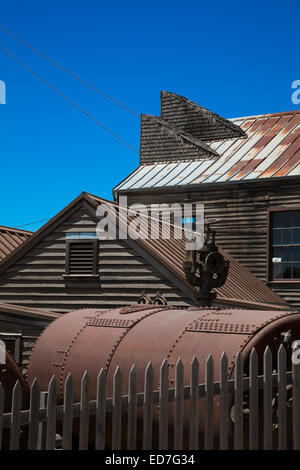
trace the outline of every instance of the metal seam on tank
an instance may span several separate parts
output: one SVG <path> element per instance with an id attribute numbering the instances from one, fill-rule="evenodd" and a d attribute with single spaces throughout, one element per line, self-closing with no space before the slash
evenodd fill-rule
<path id="1" fill-rule="evenodd" d="M 111 352 L 108 356 L 104 369 L 106 374 L 107 374 L 114 354 L 118 346 L 122 340 L 125 335 L 140 321 L 149 316 L 156 313 L 160 312 L 162 309 L 167 310 L 178 310 L 181 308 L 175 307 L 171 307 L 166 308 L 166 306 L 162 306 L 157 308 L 153 311 L 143 315 L 143 316 L 137 318 L 135 321 L 134 325 L 128 328 L 120 335 L 118 339 L 113 346 Z"/>
<path id="2" fill-rule="evenodd" d="M 229 366 L 228 367 L 228 377 L 231 377 L 233 371 L 238 350 L 241 350 L 241 353 L 250 340 L 266 325 L 269 325 L 275 321 L 286 316 L 290 316 L 291 314 L 290 312 L 286 312 L 277 315 L 266 321 L 260 324 L 257 328 L 254 333 L 246 337 L 245 339 L 240 345 Z M 291 313 L 298 313 L 295 311 Z"/>
<path id="3" fill-rule="evenodd" d="M 172 353 L 174 352 L 175 348 L 178 344 L 181 339 L 186 332 L 187 328 L 195 322 L 202 318 L 204 318 L 209 315 L 210 315 L 211 312 L 207 312 L 206 310 L 206 313 L 202 314 L 198 317 L 195 319 L 194 319 L 186 325 L 183 331 L 178 335 L 176 339 L 173 343 L 171 347 L 168 351 L 166 356 L 166 360 L 168 364 L 168 366 L 169 368 L 171 364 L 169 360 L 169 359 Z M 169 379 L 168 378 L 169 385 L 172 385 L 174 381 Z M 160 384 L 157 385 L 160 386 Z"/>
<path id="4" fill-rule="evenodd" d="M 65 364 L 68 357 L 69 353 L 73 346 L 73 345 L 78 338 L 81 333 L 87 326 L 87 322 L 86 322 L 73 338 L 66 351 L 62 362 L 60 375 L 59 380 L 59 391 L 62 398 L 63 396 L 63 376 Z M 113 310 L 116 310 L 120 307 L 118 307 L 114 309 L 108 309 L 103 311 L 96 315 L 96 319 L 97 318 L 104 314 Z"/>

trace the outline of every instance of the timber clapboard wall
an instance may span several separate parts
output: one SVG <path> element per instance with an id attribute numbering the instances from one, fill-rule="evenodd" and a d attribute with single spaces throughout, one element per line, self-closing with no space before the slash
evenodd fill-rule
<path id="1" fill-rule="evenodd" d="M 236 185 L 230 184 L 218 185 L 205 185 L 205 187 L 194 189 L 190 187 L 183 190 L 171 191 L 161 187 L 159 191 L 134 191 L 126 193 L 129 205 L 136 203 L 148 205 L 166 203 L 170 204 L 187 202 L 204 204 L 205 210 L 205 217 L 220 219 L 216 227 L 217 233 L 216 240 L 218 245 L 248 269 L 263 282 L 267 283 L 268 222 L 268 209 L 272 207 L 291 209 L 300 207 L 300 184 L 296 181 L 287 180 L 279 182 L 273 181 L 258 183 L 241 183 Z M 273 282 L 268 284 L 272 289 L 293 307 L 300 308 L 300 283 L 285 282 Z"/>
<path id="2" fill-rule="evenodd" d="M 83 307 L 100 308 L 110 308 L 132 304 L 137 302 L 143 290 L 154 296 L 159 290 L 170 305 L 178 306 L 188 306 L 193 304 L 191 298 L 187 297 L 145 259 L 123 241 L 98 241 L 98 266 L 99 280 L 66 280 L 63 276 L 65 272 L 66 242 L 66 233 L 77 232 L 95 232 L 96 226 L 99 221 L 92 213 L 96 213 L 83 201 L 74 213 L 60 224 L 20 259 L 0 275 L 0 302 L 10 303 L 32 307 L 47 311 L 59 312 L 63 313 Z"/>

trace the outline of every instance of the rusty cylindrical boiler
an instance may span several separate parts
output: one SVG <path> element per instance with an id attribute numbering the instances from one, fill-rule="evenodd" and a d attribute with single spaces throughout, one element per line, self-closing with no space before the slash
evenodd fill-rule
<path id="1" fill-rule="evenodd" d="M 42 390 L 46 390 L 52 375 L 56 376 L 58 387 L 58 400 L 62 400 L 65 380 L 69 372 L 73 375 L 76 402 L 80 401 L 81 379 L 86 369 L 90 377 L 91 391 L 90 399 L 96 399 L 96 378 L 102 367 L 107 373 L 108 397 L 112 394 L 113 375 L 117 366 L 120 366 L 123 376 L 123 391 L 126 395 L 128 388 L 128 374 L 132 365 L 136 366 L 139 380 L 138 391 L 143 391 L 144 372 L 149 360 L 154 366 L 154 388 L 159 389 L 159 372 L 162 361 L 167 360 L 169 367 L 169 387 L 173 388 L 175 381 L 175 367 L 178 357 L 182 359 L 185 369 L 185 385 L 189 384 L 190 364 L 195 354 L 200 362 L 200 383 L 204 383 L 205 363 L 211 353 L 215 363 L 215 381 L 219 379 L 219 367 L 221 354 L 226 351 L 229 367 L 229 376 L 232 377 L 235 357 L 238 350 L 242 351 L 246 374 L 248 369 L 250 351 L 255 347 L 259 356 L 259 369 L 262 374 L 263 352 L 268 344 L 273 354 L 273 368 L 276 369 L 276 354 L 281 341 L 288 338 L 300 339 L 300 313 L 287 311 L 265 311 L 228 308 L 197 308 L 193 307 L 185 309 L 151 305 L 138 305 L 130 307 L 126 307 L 108 310 L 84 309 L 68 313 L 51 323 L 39 338 L 32 353 L 28 371 L 29 385 L 37 376 Z M 214 404 L 214 426 L 216 436 L 218 432 L 218 396 Z M 203 430 L 203 399 L 200 408 L 200 424 Z M 188 425 L 188 405 L 184 412 L 186 425 Z"/>

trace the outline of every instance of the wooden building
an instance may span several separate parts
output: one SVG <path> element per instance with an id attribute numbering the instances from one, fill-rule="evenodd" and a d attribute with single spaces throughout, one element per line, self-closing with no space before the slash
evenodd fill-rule
<path id="1" fill-rule="evenodd" d="M 184 307 L 196 305 L 195 288 L 186 281 L 183 269 L 183 262 L 185 258 L 185 241 L 173 238 L 166 240 L 159 236 L 157 240 L 147 239 L 126 239 L 102 240 L 97 238 L 97 229 L 100 218 L 95 214 L 99 206 L 105 204 L 109 214 L 121 214 L 120 207 L 113 203 L 83 192 L 71 203 L 0 263 L 0 302 L 37 309 L 41 311 L 62 313 L 84 307 L 99 308 L 113 308 L 137 303 L 143 294 L 145 301 L 161 303 Z M 265 309 L 286 309 L 286 305 L 281 299 L 231 256 L 223 253 L 230 263 L 228 279 L 224 285 L 217 289 L 216 305 Z M 125 226 L 130 220 L 119 215 L 117 224 L 120 231 L 120 219 Z"/>
<path id="2" fill-rule="evenodd" d="M 115 201 L 121 196 L 127 196 L 129 205 L 135 203 L 152 204 L 169 203 L 203 203 L 205 208 L 205 216 L 220 219 L 217 228 L 217 243 L 293 307 L 300 308 L 300 110 L 227 120 L 180 96 L 167 92 L 161 92 L 161 117 L 141 115 L 141 143 L 140 166 L 113 189 Z"/>

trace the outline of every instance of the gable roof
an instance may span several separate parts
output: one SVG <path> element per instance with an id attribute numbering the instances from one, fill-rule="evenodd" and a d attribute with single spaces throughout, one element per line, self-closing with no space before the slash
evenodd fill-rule
<path id="1" fill-rule="evenodd" d="M 287 304 L 275 293 L 260 281 L 242 265 L 229 255 L 222 250 L 220 250 L 230 263 L 229 275 L 225 284 L 220 288 L 216 289 L 217 295 L 217 302 L 233 305 L 246 306 L 253 306 L 253 308 L 262 308 L 260 307 L 275 309 L 287 308 Z M 170 224 L 171 239 L 166 240 L 159 236 L 158 239 L 144 239 L 130 240 L 136 249 L 140 249 L 146 254 L 153 258 L 161 269 L 168 272 L 178 281 L 178 285 L 185 293 L 188 291 L 191 298 L 195 299 L 195 288 L 188 283 L 185 277 L 183 269 L 183 262 L 185 258 L 185 239 L 179 240 L 173 237 L 175 225 Z M 9 267 L 15 263 L 67 218 L 71 213 L 75 212 L 82 203 L 87 203 L 93 211 L 102 203 L 109 210 L 117 212 L 124 226 L 128 226 L 129 221 L 137 214 L 131 211 L 131 219 L 126 218 L 123 211 L 119 210 L 120 206 L 113 202 L 87 193 L 83 193 L 66 207 L 30 237 L 23 245 L 18 248 L 0 263 L 0 274 L 5 272 Z M 141 218 L 141 233 L 148 233 L 148 225 Z M 165 222 L 160 222 L 160 230 L 162 225 Z M 128 239 L 123 241 L 129 243 Z"/>
<path id="2" fill-rule="evenodd" d="M 204 159 L 193 161 L 180 161 L 172 163 L 165 162 L 148 165 L 141 165 L 115 187 L 113 191 L 124 191 L 154 189 L 160 187 L 176 187 L 208 184 L 231 183 L 242 181 L 260 181 L 268 178 L 291 177 L 296 177 L 300 175 L 300 110 L 286 112 L 238 118 L 230 120 L 235 124 L 241 127 L 247 134 L 247 139 L 232 139 L 215 142 L 207 142 L 209 146 L 221 156 L 213 160 Z"/>
<path id="3" fill-rule="evenodd" d="M 32 232 L 3 226 L 0 226 L 0 262 L 19 246 L 25 242 L 32 234 Z"/>

